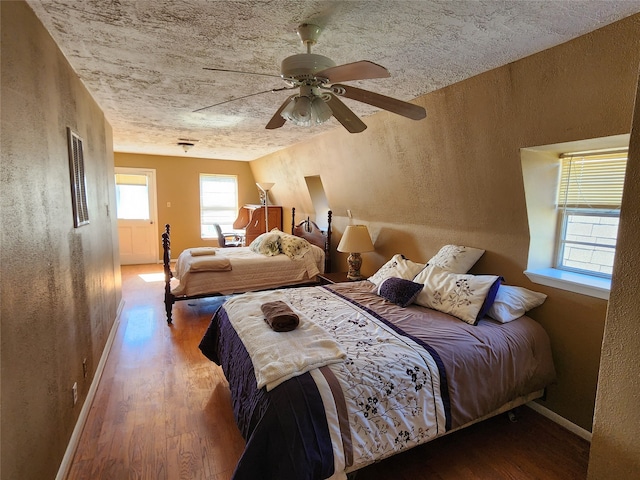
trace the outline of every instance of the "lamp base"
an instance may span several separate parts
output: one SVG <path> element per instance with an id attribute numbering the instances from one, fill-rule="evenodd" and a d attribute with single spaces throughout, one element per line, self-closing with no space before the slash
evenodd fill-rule
<path id="1" fill-rule="evenodd" d="M 360 270 L 362 263 L 361 253 L 350 253 L 347 259 L 348 267 L 347 279 L 353 281 L 362 280 L 365 278 L 361 275 Z"/>

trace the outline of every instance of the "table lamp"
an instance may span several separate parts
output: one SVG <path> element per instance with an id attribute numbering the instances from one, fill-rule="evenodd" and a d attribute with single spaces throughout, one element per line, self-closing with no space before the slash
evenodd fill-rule
<path id="1" fill-rule="evenodd" d="M 339 252 L 349 252 L 348 261 L 348 269 L 347 278 L 350 280 L 362 280 L 363 278 L 360 273 L 362 262 L 361 253 L 375 250 L 367 228 L 365 225 L 348 225 L 341 239 L 337 248 Z"/>

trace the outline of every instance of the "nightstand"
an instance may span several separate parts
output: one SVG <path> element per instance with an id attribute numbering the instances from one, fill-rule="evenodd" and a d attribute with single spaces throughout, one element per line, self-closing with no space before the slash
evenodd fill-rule
<path id="1" fill-rule="evenodd" d="M 347 272 L 334 272 L 330 273 L 326 273 L 318 274 L 317 277 L 321 285 L 331 284 L 350 281 L 347 278 Z"/>

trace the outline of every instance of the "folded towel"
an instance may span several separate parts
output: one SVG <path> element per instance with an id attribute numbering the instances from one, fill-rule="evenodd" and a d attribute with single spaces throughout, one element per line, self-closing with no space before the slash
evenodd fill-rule
<path id="1" fill-rule="evenodd" d="M 265 321 L 275 332 L 287 332 L 295 329 L 299 323 L 299 318 L 289 306 L 288 304 L 283 301 L 277 300 L 279 301 L 268 302 L 261 305 L 261 309 L 265 317 Z"/>
<path id="2" fill-rule="evenodd" d="M 228 271 L 232 270 L 231 262 L 228 258 L 222 257 L 207 258 L 205 257 L 198 257 L 195 259 L 193 259 L 188 269 L 192 272 L 217 271 Z"/>
<path id="3" fill-rule="evenodd" d="M 197 247 L 195 248 L 191 248 L 189 253 L 193 256 L 216 255 L 216 247 Z"/>
<path id="4" fill-rule="evenodd" d="M 260 292 L 253 292 L 235 296 L 227 301 L 223 306 L 233 327 L 236 331 L 252 360 L 258 388 L 266 387 L 268 392 L 284 381 L 322 366 L 344 361 L 346 353 L 337 342 L 333 334 L 328 332 L 298 309 L 295 310 L 300 319 L 298 327 L 284 335 L 271 329 L 265 324 L 261 306 L 266 303 L 280 299 L 290 305 L 286 290 L 272 290 Z"/>

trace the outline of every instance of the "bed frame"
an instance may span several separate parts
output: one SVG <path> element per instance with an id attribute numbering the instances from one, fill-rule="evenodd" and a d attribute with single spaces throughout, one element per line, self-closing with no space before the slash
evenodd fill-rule
<path id="1" fill-rule="evenodd" d="M 292 208 L 292 216 L 291 233 L 305 239 L 310 243 L 323 249 L 325 254 L 325 273 L 330 272 L 331 260 L 331 232 L 332 212 L 328 211 L 328 225 L 325 233 L 315 223 L 308 218 L 296 224 L 295 215 L 295 208 Z M 165 233 L 162 233 L 163 261 L 164 274 L 165 278 L 164 295 L 164 302 L 168 325 L 172 325 L 172 310 L 173 304 L 177 301 L 220 296 L 221 294 L 217 292 L 213 292 L 206 294 L 187 296 L 177 296 L 172 294 L 170 282 L 174 275 L 171 269 L 170 234 L 170 224 L 165 224 Z M 304 284 L 297 284 L 296 287 L 306 285 Z"/>

